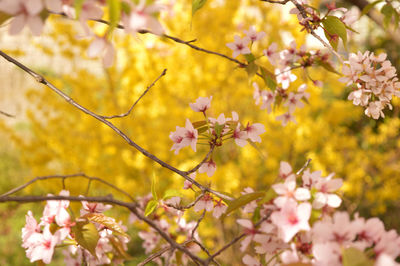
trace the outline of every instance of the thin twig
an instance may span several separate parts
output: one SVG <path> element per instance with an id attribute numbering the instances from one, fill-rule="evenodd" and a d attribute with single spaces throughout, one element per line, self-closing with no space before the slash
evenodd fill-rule
<path id="1" fill-rule="evenodd" d="M 15 118 L 15 116 L 0 110 L 0 114 L 11 118 Z"/>
<path id="2" fill-rule="evenodd" d="M 299 169 L 296 173 L 296 175 L 300 175 L 309 165 L 312 159 L 308 159 L 301 169 Z"/>
<path id="3" fill-rule="evenodd" d="M 167 69 L 164 69 L 162 73 L 152 82 L 140 96 L 134 103 L 126 113 L 118 115 L 108 116 L 101 116 L 102 118 L 107 119 L 120 118 L 128 116 L 136 105 L 141 99 L 155 84 L 160 78 L 166 74 Z"/>
<path id="4" fill-rule="evenodd" d="M 137 209 L 136 203 L 130 202 L 126 202 L 114 199 L 112 196 L 100 197 L 93 197 L 71 196 L 66 196 L 54 195 L 52 196 L 10 196 L 0 197 L 0 202 L 15 202 L 24 203 L 39 202 L 53 200 L 66 200 L 78 202 L 86 201 L 91 202 L 98 202 L 107 203 L 124 207 L 128 209 L 133 213 L 141 220 L 157 231 L 161 236 L 163 238 L 170 244 L 173 249 L 177 249 L 181 251 L 187 255 L 198 265 L 204 265 L 204 260 L 198 257 L 192 253 L 186 248 L 173 240 L 168 234 L 158 227 L 156 223 L 145 216 Z"/>
<path id="5" fill-rule="evenodd" d="M 291 0 L 280 0 L 282 1 L 276 0 L 277 1 L 273 0 L 261 0 L 259 1 L 272 3 L 276 4 L 280 4 L 284 5 Z"/>
<path id="6" fill-rule="evenodd" d="M 200 163 L 190 170 L 189 170 L 184 173 L 188 175 L 190 174 L 197 171 L 201 166 L 204 163 L 208 160 L 212 153 L 215 147 L 215 146 L 216 145 L 212 144 L 209 151 L 202 161 Z"/>
<path id="7" fill-rule="evenodd" d="M 205 208 L 202 214 L 198 220 L 196 224 L 191 233 L 191 238 L 193 239 L 195 238 L 194 235 L 196 231 L 199 226 L 201 221 L 202 221 L 205 216 L 206 211 Z"/>
<path id="8" fill-rule="evenodd" d="M 174 167 L 163 161 L 140 146 L 132 140 L 124 133 L 117 127 L 111 122 L 105 119 L 101 116 L 89 110 L 78 103 L 55 86 L 47 80 L 42 76 L 21 63 L 7 54 L 0 50 L 0 55 L 10 62 L 14 64 L 35 78 L 38 82 L 43 84 L 49 88 L 60 96 L 66 101 L 73 106 L 82 112 L 98 120 L 109 127 L 125 140 L 129 145 L 133 147 L 144 155 L 157 163 L 162 166 L 176 173 L 194 184 L 203 191 L 206 191 L 226 200 L 232 200 L 234 199 L 222 193 L 212 190 L 212 189 L 201 184 L 190 177 L 184 172 Z"/>
<path id="9" fill-rule="evenodd" d="M 208 263 L 223 252 L 224 251 L 236 243 L 240 240 L 245 236 L 248 235 L 245 233 L 243 233 L 233 239 L 228 243 L 221 248 L 221 249 L 216 252 L 206 260 L 206 264 Z M 270 211 L 254 225 L 254 227 L 258 227 L 263 222 L 267 220 L 270 216 L 272 212 Z"/>
<path id="10" fill-rule="evenodd" d="M 178 206 L 166 203 L 165 205 L 169 207 L 173 208 L 177 210 L 182 210 L 180 211 L 184 210 L 189 209 L 195 205 L 204 195 L 204 192 L 202 192 L 193 202 L 185 206 Z"/>
<path id="11" fill-rule="evenodd" d="M 81 177 L 89 180 L 89 182 L 93 181 L 97 181 L 106 185 L 123 194 L 129 198 L 133 203 L 135 200 L 130 194 L 114 185 L 100 178 L 96 177 L 90 177 L 83 173 L 76 173 L 78 174 L 62 175 L 55 175 L 36 177 L 22 185 L 15 188 L 1 195 L 0 194 L 0 198 L 8 196 L 22 190 L 32 184 L 38 181 L 40 181 L 52 179 L 60 179 L 64 180 L 70 178 L 77 178 Z"/>

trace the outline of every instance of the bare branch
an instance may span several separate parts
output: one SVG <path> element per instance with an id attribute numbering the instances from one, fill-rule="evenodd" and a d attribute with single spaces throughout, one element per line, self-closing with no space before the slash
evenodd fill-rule
<path id="1" fill-rule="evenodd" d="M 1 195 L 0 196 L 1 197 L 3 197 L 11 195 L 17 192 L 22 190 L 28 186 L 38 181 L 53 179 L 62 179 L 63 183 L 63 188 L 65 188 L 64 180 L 66 179 L 73 178 L 77 178 L 81 177 L 89 180 L 89 182 L 93 181 L 97 181 L 106 185 L 123 194 L 127 197 L 134 202 L 135 202 L 135 200 L 130 194 L 114 185 L 100 178 L 96 177 L 92 177 L 88 176 L 84 173 L 76 173 L 78 174 L 62 175 L 53 175 L 47 176 L 37 177 L 20 186 L 13 189 Z"/>
<path id="2" fill-rule="evenodd" d="M 282 1 L 276 0 L 261 0 L 259 1 L 265 2 L 277 4 L 281 4 L 284 5 L 291 0 L 280 0 Z"/>
<path id="3" fill-rule="evenodd" d="M 196 231 L 199 226 L 201 221 L 202 221 L 205 216 L 206 211 L 205 208 L 202 214 L 198 220 L 196 224 L 191 233 L 191 238 L 193 239 L 195 238 L 194 235 Z"/>
<path id="4" fill-rule="evenodd" d="M 166 74 L 167 69 L 164 69 L 162 73 L 152 82 L 140 96 L 134 103 L 126 113 L 118 115 L 108 116 L 101 116 L 102 118 L 107 119 L 120 118 L 128 116 L 136 105 L 141 99 L 155 84 L 160 78 Z"/>
<path id="5" fill-rule="evenodd" d="M 204 192 L 202 193 L 191 203 L 185 206 L 178 206 L 170 204 L 164 204 L 167 206 L 173 208 L 177 210 L 183 210 L 188 209 L 192 207 L 204 196 Z"/>
<path id="6" fill-rule="evenodd" d="M 198 170 L 201 166 L 201 165 L 207 161 L 211 155 L 215 147 L 215 146 L 216 145 L 212 144 L 209 151 L 202 161 L 197 165 L 193 168 L 192 169 L 185 172 L 184 173 L 188 175 Z"/>
<path id="7" fill-rule="evenodd" d="M 309 165 L 312 159 L 308 159 L 301 169 L 299 169 L 296 173 L 296 175 L 300 175 Z"/>
<path id="8" fill-rule="evenodd" d="M 0 110 L 0 114 L 11 118 L 15 118 L 15 116 Z"/>
<path id="9" fill-rule="evenodd" d="M 147 157 L 156 162 L 160 165 L 176 173 L 194 184 L 203 191 L 206 191 L 226 200 L 232 200 L 232 198 L 222 193 L 213 190 L 199 183 L 190 177 L 184 172 L 168 164 L 146 150 L 140 146 L 132 140 L 124 133 L 117 127 L 111 122 L 105 119 L 101 116 L 87 109 L 75 101 L 70 97 L 56 87 L 42 76 L 0 50 L 0 55 L 10 62 L 14 64 L 35 78 L 38 82 L 43 84 L 52 90 L 60 96 L 66 101 L 73 106 L 82 112 L 98 120 L 109 127 L 125 140 L 129 145 L 133 147 Z"/>
<path id="10" fill-rule="evenodd" d="M 128 202 L 120 201 L 115 199 L 111 196 L 101 197 L 93 197 L 71 196 L 64 196 L 56 195 L 54 196 L 8 196 L 0 197 L 0 202 L 17 202 L 21 203 L 38 202 L 52 200 L 66 200 L 78 202 L 86 201 L 91 202 L 98 202 L 107 203 L 124 207 L 128 209 L 138 217 L 138 218 L 146 223 L 154 229 L 170 244 L 172 248 L 177 249 L 181 251 L 187 255 L 198 265 L 204 265 L 204 261 L 192 253 L 186 248 L 173 240 L 168 234 L 158 227 L 156 223 L 151 220 L 143 215 L 137 208 L 137 204 L 133 202 Z"/>

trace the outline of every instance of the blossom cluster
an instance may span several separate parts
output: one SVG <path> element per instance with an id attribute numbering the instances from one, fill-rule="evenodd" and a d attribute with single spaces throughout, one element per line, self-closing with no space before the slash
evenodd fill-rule
<path id="1" fill-rule="evenodd" d="M 78 19 L 84 31 L 84 36 L 92 38 L 92 42 L 89 47 L 87 52 L 89 57 L 94 57 L 99 56 L 103 57 L 103 63 L 107 68 L 113 64 L 115 53 L 114 46 L 110 40 L 111 35 L 109 30 L 103 36 L 99 36 L 92 32 L 87 22 L 90 20 L 100 20 L 104 15 L 104 10 L 106 6 L 106 1 L 98 0 L 90 0 L 80 1 L 81 5 L 78 12 L 77 4 L 71 0 L 0 0 L 0 11 L 4 12 L 12 17 L 9 28 L 9 35 L 15 35 L 20 33 L 25 26 L 29 27 L 33 35 L 38 36 L 42 33 L 45 21 L 48 17 L 42 14 L 60 14 L 72 19 Z M 166 7 L 160 4 L 147 4 L 146 0 L 134 1 L 122 0 L 121 4 L 123 7 L 118 15 L 121 20 L 112 23 L 120 23 L 128 34 L 134 34 L 140 31 L 146 30 L 158 35 L 165 33 L 163 27 L 156 17 L 157 13 Z"/>
<path id="2" fill-rule="evenodd" d="M 349 56 L 349 60 L 343 65 L 342 72 L 344 76 L 340 80 L 353 88 L 353 91 L 349 94 L 348 99 L 353 101 L 353 105 L 360 105 L 366 108 L 364 113 L 368 116 L 377 119 L 384 116 L 383 110 L 386 106 L 392 109 L 390 102 L 393 96 L 400 97 L 400 83 L 397 78 L 396 69 L 394 68 L 389 60 L 385 60 L 387 56 L 384 52 L 377 56 L 373 53 L 366 51 L 363 55 L 360 51 L 356 54 L 352 53 Z"/>
<path id="3" fill-rule="evenodd" d="M 261 217 L 266 217 L 257 228 L 253 221 L 248 219 L 238 219 L 237 223 L 243 227 L 246 236 L 241 243 L 241 251 L 248 253 L 248 246 L 253 243 L 254 253 L 260 255 L 254 256 L 247 254 L 243 255 L 243 263 L 250 266 L 301 263 L 308 265 L 342 265 L 344 252 L 359 252 L 368 260 L 375 261 L 375 265 L 397 265 L 395 261 L 400 254 L 400 237 L 394 230 L 386 231 L 382 222 L 377 218 L 364 219 L 356 215 L 352 221 L 347 212 L 336 212 L 335 208 L 340 206 L 341 200 L 336 191 L 342 186 L 342 179 L 333 178 L 333 174 L 323 178 L 320 171 L 311 172 L 307 168 L 301 176 L 293 173 L 291 166 L 287 162 L 282 162 L 279 177 L 283 182 L 273 185 L 272 189 L 277 195 L 266 203 L 252 202 L 243 209 L 243 213 L 253 213 L 259 205 Z"/>
<path id="4" fill-rule="evenodd" d="M 26 216 L 26 223 L 22 231 L 22 245 L 26 250 L 26 254 L 31 262 L 40 261 L 46 264 L 50 263 L 52 259 L 56 246 L 67 246 L 67 249 L 63 250 L 66 265 L 79 265 L 84 261 L 89 265 L 100 265 L 114 263 L 121 263 L 125 255 L 120 253 L 127 250 L 126 244 L 129 240 L 128 236 L 112 234 L 115 229 L 121 233 L 124 227 L 122 224 L 116 223 L 114 219 L 101 214 L 112 207 L 111 205 L 105 205 L 101 203 L 92 203 L 83 200 L 79 218 L 73 219 L 69 212 L 70 202 L 67 200 L 48 200 L 39 223 L 38 223 L 30 210 Z M 87 245 L 86 237 L 97 240 L 92 245 Z M 63 190 L 58 194 L 61 196 L 69 196 L 69 191 Z M 85 235 L 84 231 L 88 231 L 90 235 Z M 91 217 L 97 217 L 97 219 L 91 219 Z M 115 254 L 111 257 L 110 258 L 110 254 Z"/>
<path id="5" fill-rule="evenodd" d="M 192 123 L 187 118 L 186 121 L 185 127 L 176 126 L 176 131 L 170 133 L 169 137 L 174 143 L 171 150 L 175 150 L 176 155 L 183 147 L 190 146 L 196 153 L 196 143 L 203 143 L 208 144 L 214 147 L 222 146 L 227 140 L 234 140 L 238 146 L 243 147 L 249 142 L 261 142 L 261 138 L 260 135 L 264 133 L 265 129 L 264 125 L 257 123 L 252 124 L 248 123 L 244 126 L 239 121 L 239 117 L 237 113 L 233 111 L 232 113 L 232 117 L 226 117 L 224 113 L 221 113 L 217 118 L 209 117 L 206 112 L 211 106 L 212 95 L 211 97 L 199 97 L 195 103 L 190 103 L 191 109 L 196 112 L 201 112 L 204 116 L 205 120 L 199 121 Z M 199 173 L 207 173 L 208 176 L 212 176 L 216 169 L 216 165 L 211 156 L 208 161 L 204 162 L 199 169 Z"/>

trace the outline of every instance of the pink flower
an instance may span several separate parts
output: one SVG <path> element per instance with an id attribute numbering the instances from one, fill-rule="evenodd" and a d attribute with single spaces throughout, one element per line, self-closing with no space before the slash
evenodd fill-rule
<path id="1" fill-rule="evenodd" d="M 212 196 L 207 193 L 194 205 L 194 211 L 198 212 L 204 209 L 208 212 L 212 211 L 214 206 L 213 201 L 213 200 Z"/>
<path id="2" fill-rule="evenodd" d="M 246 235 L 246 237 L 242 240 L 240 244 L 241 244 L 240 251 L 243 252 L 247 249 L 248 245 L 252 242 L 254 238 L 257 234 L 257 231 L 253 224 L 250 220 L 246 219 L 237 219 L 237 223 L 244 227 L 244 232 Z"/>
<path id="3" fill-rule="evenodd" d="M 178 154 L 179 150 L 184 147 L 189 146 L 196 152 L 196 146 L 198 134 L 198 132 L 193 126 L 191 122 L 187 119 L 186 121 L 185 128 L 176 126 L 176 132 L 171 132 L 169 136 L 170 138 L 174 143 L 171 149 L 171 150 L 175 150 L 175 154 Z"/>
<path id="4" fill-rule="evenodd" d="M 238 35 L 235 35 L 234 38 L 235 41 L 232 43 L 227 43 L 226 46 L 232 50 L 233 50 L 233 57 L 237 57 L 240 54 L 250 54 L 251 52 L 248 46 L 250 39 L 251 38 L 245 37 L 241 39 Z"/>
<path id="5" fill-rule="evenodd" d="M 272 187 L 278 195 L 281 195 L 279 197 L 275 198 L 274 203 L 277 206 L 282 208 L 284 205 L 286 201 L 296 199 L 294 200 L 303 201 L 307 200 L 311 198 L 310 192 L 308 189 L 304 188 L 297 188 L 296 190 L 296 179 L 294 175 L 290 177 L 286 178 L 284 183 L 280 183 L 272 185 Z"/>
<path id="6" fill-rule="evenodd" d="M 66 209 L 67 209 L 69 205 L 69 201 L 67 200 L 48 200 L 47 203 L 43 212 L 43 215 L 41 219 L 41 224 L 45 224 L 46 225 L 55 222 L 60 226 L 64 226 L 65 225 L 70 224 L 70 216 Z M 69 191 L 63 190 L 58 194 L 61 196 L 69 196 Z M 52 196 L 52 194 L 48 194 L 48 196 Z"/>
<path id="7" fill-rule="evenodd" d="M 218 219 L 219 219 L 219 218 L 222 214 L 226 212 L 227 208 L 227 205 L 223 204 L 222 201 L 223 200 L 218 200 L 220 201 L 217 201 L 214 207 L 213 214 L 214 217 Z"/>
<path id="8" fill-rule="evenodd" d="M 187 180 L 185 180 L 184 183 L 183 189 L 189 189 L 189 188 L 191 189 L 193 185 L 193 183 Z M 196 175 L 196 172 L 189 174 L 189 178 L 190 177 L 193 179 L 195 179 Z"/>
<path id="9" fill-rule="evenodd" d="M 30 238 L 30 245 L 26 251 L 26 255 L 30 260 L 30 262 L 41 260 L 46 264 L 50 263 L 53 255 L 55 246 L 58 244 L 60 239 L 58 234 L 52 235 L 49 228 L 51 226 L 46 226 L 42 234 L 38 233 L 33 234 Z"/>
<path id="10" fill-rule="evenodd" d="M 272 65 L 276 65 L 280 58 L 279 52 L 277 52 L 277 48 L 278 48 L 277 44 L 274 41 L 267 49 L 263 51 L 264 55 L 268 57 L 269 60 Z"/>
<path id="11" fill-rule="evenodd" d="M 112 205 L 105 205 L 101 203 L 96 202 L 92 202 L 82 201 L 82 207 L 83 207 L 80 211 L 80 215 L 82 216 L 89 213 L 102 213 L 112 208 Z"/>
<path id="12" fill-rule="evenodd" d="M 242 258 L 243 263 L 248 266 L 262 266 L 262 265 L 259 260 L 247 254 Z"/>
<path id="13" fill-rule="evenodd" d="M 287 99 L 287 102 L 284 103 L 284 106 L 288 106 L 288 109 L 290 113 L 293 113 L 296 107 L 301 108 L 305 107 L 304 106 L 304 104 L 301 100 L 301 98 L 304 96 L 301 94 L 296 94 L 292 92 L 290 92 Z"/>
<path id="14" fill-rule="evenodd" d="M 40 17 L 40 13 L 43 9 L 43 5 L 42 0 L 2 0 L 0 3 L 0 11 L 3 11 L 8 14 L 14 16 L 10 24 L 9 33 L 13 35 L 19 34 L 26 24 L 30 29 L 33 35 L 37 36 L 41 34 L 44 23 Z"/>
<path id="15" fill-rule="evenodd" d="M 257 33 L 254 26 L 251 26 L 248 31 L 246 30 L 244 30 L 244 32 L 249 39 L 253 42 L 260 40 L 264 37 L 265 37 L 266 33 L 262 31 L 258 32 Z"/>
<path id="16" fill-rule="evenodd" d="M 261 142 L 261 139 L 259 135 L 260 135 L 266 132 L 264 125 L 260 123 L 256 123 L 251 125 L 248 124 L 245 129 L 247 136 L 251 141 L 256 142 Z"/>
<path id="17" fill-rule="evenodd" d="M 194 110 L 196 112 L 203 112 L 203 113 L 208 109 L 209 109 L 211 104 L 212 96 L 208 97 L 199 97 L 196 101 L 195 103 L 191 103 L 189 104 L 193 111 Z"/>
<path id="18" fill-rule="evenodd" d="M 153 34 L 161 35 L 165 32 L 161 24 L 154 15 L 155 13 L 160 11 L 164 7 L 158 4 L 146 5 L 146 0 L 140 0 L 138 5 L 131 4 L 131 13 L 128 15 L 124 14 L 122 18 L 123 23 L 127 32 L 131 33 L 135 33 L 141 30 L 150 30 Z"/>
<path id="19" fill-rule="evenodd" d="M 281 120 L 282 122 L 282 126 L 286 126 L 288 122 L 293 121 L 291 122 L 297 123 L 294 116 L 289 112 L 288 112 L 286 113 L 285 113 L 276 117 L 277 122 L 278 121 Z"/>
<path id="20" fill-rule="evenodd" d="M 315 209 L 319 209 L 327 205 L 331 207 L 336 208 L 340 206 L 342 199 L 341 201 L 340 197 L 333 193 L 330 193 L 336 191 L 342 186 L 343 182 L 343 180 L 339 178 L 335 179 L 332 179 L 332 178 L 334 174 L 330 174 L 328 177 L 324 178 L 320 178 L 315 182 L 314 187 L 318 191 L 314 196 L 313 206 Z"/>
<path id="21" fill-rule="evenodd" d="M 36 220 L 33 216 L 31 211 L 28 211 L 28 213 L 26 216 L 26 223 L 23 229 L 22 230 L 22 240 L 23 242 L 22 247 L 27 248 L 29 247 L 29 243 L 28 241 L 31 236 L 35 233 L 40 233 L 40 228 Z"/>
<path id="22" fill-rule="evenodd" d="M 307 203 L 303 203 L 299 205 L 293 200 L 287 200 L 280 211 L 272 213 L 271 217 L 272 221 L 278 228 L 278 234 L 284 242 L 288 242 L 301 230 L 310 230 L 310 227 L 308 223 L 311 213 L 311 204 Z"/>
<path id="23" fill-rule="evenodd" d="M 282 161 L 281 163 L 280 161 L 279 177 L 283 179 L 290 178 L 295 178 L 295 175 L 293 173 L 292 168 L 288 162 Z"/>
<path id="24" fill-rule="evenodd" d="M 247 143 L 248 136 L 247 131 L 243 130 L 240 129 L 240 124 L 239 122 L 233 133 L 233 137 L 235 141 L 236 144 L 241 147 L 244 147 Z"/>
<path id="25" fill-rule="evenodd" d="M 210 177 L 214 174 L 216 170 L 216 166 L 215 162 L 211 159 L 208 161 L 207 161 L 201 165 L 199 169 L 198 168 L 199 173 L 208 173 L 206 174 Z"/>
<path id="26" fill-rule="evenodd" d="M 111 67 L 113 63 L 115 54 L 115 50 L 113 44 L 107 40 L 106 39 L 105 37 L 100 37 L 96 36 L 96 37 L 92 42 L 89 47 L 87 53 L 89 57 L 103 56 L 103 65 L 106 67 Z"/>
<path id="27" fill-rule="evenodd" d="M 275 73 L 277 82 L 281 84 L 283 89 L 287 89 L 289 87 L 290 83 L 291 82 L 295 81 L 297 78 L 297 76 L 291 73 L 290 68 L 291 67 L 287 67 L 283 69 L 275 69 Z"/>

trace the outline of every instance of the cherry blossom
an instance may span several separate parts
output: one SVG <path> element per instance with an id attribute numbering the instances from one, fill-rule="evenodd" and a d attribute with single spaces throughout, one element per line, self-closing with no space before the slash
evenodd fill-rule
<path id="1" fill-rule="evenodd" d="M 170 138 L 174 143 L 171 149 L 171 150 L 175 150 L 175 154 L 178 154 L 180 149 L 187 146 L 191 146 L 192 150 L 196 152 L 196 146 L 198 134 L 197 130 L 193 127 L 192 123 L 187 118 L 186 122 L 185 127 L 178 127 L 177 125 L 175 132 L 171 132 L 169 136 Z"/>
<path id="2" fill-rule="evenodd" d="M 243 253 L 246 250 L 249 245 L 253 240 L 256 234 L 258 234 L 258 232 L 251 221 L 247 219 L 237 219 L 236 222 L 245 228 L 244 231 L 244 232 L 246 235 L 239 245 L 241 245 L 240 249 Z"/>
<path id="3" fill-rule="evenodd" d="M 279 173 L 279 177 L 283 179 L 290 178 L 295 178 L 295 174 L 294 176 L 292 168 L 288 162 L 282 161 L 280 163 Z"/>
<path id="4" fill-rule="evenodd" d="M 250 42 L 250 38 L 248 37 L 241 38 L 237 35 L 235 35 L 234 38 L 234 42 L 232 43 L 227 43 L 226 46 L 232 50 L 233 50 L 233 57 L 236 57 L 241 54 L 250 54 L 251 52 L 248 46 L 248 45 Z"/>
<path id="5" fill-rule="evenodd" d="M 278 195 L 281 195 L 279 197 L 275 198 L 274 203 L 274 204 L 281 208 L 285 205 L 285 201 L 295 199 L 299 201 L 303 201 L 307 200 L 311 198 L 310 192 L 309 190 L 305 188 L 301 188 L 301 187 L 296 189 L 296 180 L 294 176 L 293 175 L 290 177 L 286 178 L 284 183 L 280 183 L 272 185 L 272 187 Z"/>
<path id="6" fill-rule="evenodd" d="M 105 205 L 101 203 L 96 202 L 92 202 L 82 201 L 82 208 L 80 211 L 80 215 L 82 216 L 89 213 L 102 213 L 112 208 L 112 205 Z"/>
<path id="7" fill-rule="evenodd" d="M 238 124 L 234 131 L 232 136 L 233 136 L 234 139 L 236 144 L 241 147 L 244 147 L 247 143 L 248 136 L 247 131 L 243 130 L 241 130 L 241 126 L 239 122 Z"/>
<path id="8" fill-rule="evenodd" d="M 15 35 L 21 32 L 24 26 L 27 25 L 30 29 L 33 35 L 37 36 L 41 34 L 44 24 L 42 20 L 39 15 L 43 8 L 42 0 L 2 0 L 0 3 L 0 10 L 15 17 L 11 21 L 9 32 L 10 35 Z"/>
<path id="9" fill-rule="evenodd" d="M 69 201 L 67 200 L 60 200 L 62 201 L 54 200 L 48 200 L 47 203 L 43 212 L 43 216 L 41 219 L 41 224 L 50 224 L 54 222 L 56 222 L 59 226 L 63 226 L 69 224 L 70 222 L 70 216 L 68 212 L 67 213 L 67 209 L 69 205 Z M 69 191 L 63 190 L 58 194 L 61 196 L 69 196 Z M 52 194 L 47 195 L 52 197 Z"/>
<path id="10" fill-rule="evenodd" d="M 265 128 L 263 124 L 257 123 L 251 125 L 248 123 L 245 129 L 247 136 L 251 141 L 256 142 L 261 142 L 261 138 L 262 137 L 258 136 L 266 132 Z"/>
<path id="11" fill-rule="evenodd" d="M 114 60 L 115 54 L 115 50 L 113 44 L 110 42 L 104 37 L 99 37 L 97 35 L 90 45 L 87 52 L 88 56 L 91 57 L 102 56 L 103 58 L 103 66 L 108 67 L 112 66 Z"/>
<path id="12" fill-rule="evenodd" d="M 311 214 L 311 205 L 308 203 L 303 203 L 299 205 L 293 200 L 287 200 L 280 211 L 272 213 L 271 217 L 272 221 L 278 228 L 278 234 L 284 242 L 288 242 L 301 230 L 311 230 L 308 222 Z"/>
<path id="13" fill-rule="evenodd" d="M 198 170 L 199 173 L 208 173 L 206 174 L 210 177 L 214 174 L 216 170 L 216 166 L 215 162 L 211 159 L 202 164 Z"/>
<path id="14" fill-rule="evenodd" d="M 195 103 L 191 103 L 189 104 L 192 109 L 196 112 L 203 112 L 203 113 L 208 109 L 210 108 L 211 104 L 212 96 L 208 97 L 199 97 L 196 101 Z"/>
<path id="15" fill-rule="evenodd" d="M 208 212 L 212 211 L 214 206 L 213 201 L 213 199 L 211 195 L 207 193 L 202 196 L 202 197 L 194 206 L 194 211 L 198 212 L 204 209 L 205 210 Z"/>
<path id="16" fill-rule="evenodd" d="M 22 247 L 27 248 L 28 248 L 30 244 L 29 245 L 28 239 L 35 233 L 40 233 L 41 231 L 39 226 L 31 211 L 28 211 L 28 213 L 26 216 L 26 223 L 24 227 L 23 229 L 22 227 L 22 240 L 23 242 Z"/>
<path id="17" fill-rule="evenodd" d="M 244 30 L 244 32 L 249 39 L 253 42 L 260 40 L 266 36 L 266 33 L 262 31 L 258 32 L 256 30 L 254 26 L 252 26 L 248 29 L 250 30 Z"/>
<path id="18" fill-rule="evenodd" d="M 278 60 L 280 59 L 280 55 L 277 51 L 278 46 L 277 43 L 273 42 L 267 49 L 263 51 L 263 54 L 268 57 L 269 60 L 272 65 L 277 65 Z"/>
<path id="19" fill-rule="evenodd" d="M 164 32 L 163 26 L 161 24 L 154 16 L 155 13 L 161 11 L 164 7 L 159 4 L 146 5 L 146 0 L 140 0 L 138 4 L 136 5 L 131 2 L 126 2 L 131 4 L 131 12 L 129 15 L 123 14 L 122 19 L 125 29 L 129 33 L 135 33 L 141 30 L 149 30 L 153 33 L 161 36 Z"/>
<path id="20" fill-rule="evenodd" d="M 286 126 L 288 123 L 288 122 L 292 121 L 293 123 L 297 123 L 295 118 L 290 112 L 286 112 L 288 113 L 285 113 L 276 117 L 277 122 L 278 121 L 281 120 L 282 122 L 282 126 Z"/>
<path id="21" fill-rule="evenodd" d="M 295 81 L 297 78 L 297 76 L 291 73 L 290 68 L 291 67 L 287 67 L 283 69 L 275 69 L 275 71 L 276 79 L 277 83 L 281 84 L 283 89 L 287 89 L 289 87 L 290 83 L 291 82 Z"/>
<path id="22" fill-rule="evenodd" d="M 32 234 L 29 240 L 30 245 L 31 246 L 27 247 L 26 254 L 30 261 L 31 262 L 42 260 L 46 264 L 50 263 L 53 255 L 55 246 L 59 243 L 60 238 L 58 234 L 52 235 L 50 231 L 49 225 L 44 228 L 43 233 L 36 233 Z"/>
<path id="23" fill-rule="evenodd" d="M 214 207 L 213 214 L 213 216 L 217 219 L 219 219 L 222 214 L 226 212 L 227 208 L 228 208 L 227 205 L 223 204 L 222 201 L 223 200 L 218 200 L 220 201 L 217 201 Z"/>
<path id="24" fill-rule="evenodd" d="M 259 260 L 247 254 L 242 258 L 243 263 L 248 266 L 262 266 L 262 265 Z"/>

